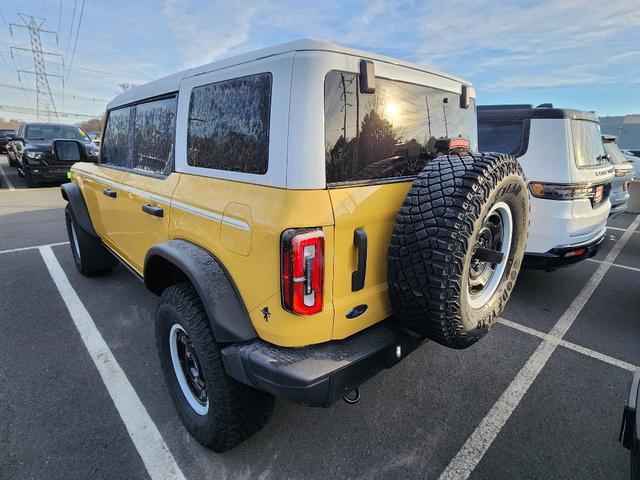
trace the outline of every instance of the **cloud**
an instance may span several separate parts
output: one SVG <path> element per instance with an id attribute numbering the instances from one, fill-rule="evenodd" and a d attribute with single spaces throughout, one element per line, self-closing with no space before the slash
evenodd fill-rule
<path id="1" fill-rule="evenodd" d="M 166 0 L 161 11 L 169 28 L 176 39 L 177 51 L 182 54 L 183 66 L 194 66 L 210 62 L 222 56 L 233 48 L 246 42 L 250 38 L 251 28 L 251 21 L 258 10 L 258 3 L 244 0 L 237 0 L 232 2 L 218 1 L 196 6 L 192 4 L 191 0 Z"/>

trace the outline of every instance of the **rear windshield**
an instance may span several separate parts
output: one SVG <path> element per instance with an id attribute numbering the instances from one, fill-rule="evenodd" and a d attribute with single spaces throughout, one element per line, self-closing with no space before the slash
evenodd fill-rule
<path id="1" fill-rule="evenodd" d="M 481 152 L 495 152 L 504 153 L 518 157 L 524 154 L 527 148 L 527 142 L 525 133 L 527 130 L 528 120 L 478 120 L 478 147 Z"/>
<path id="2" fill-rule="evenodd" d="M 376 78 L 376 94 L 361 94 L 358 87 L 359 75 L 345 72 L 333 71 L 325 77 L 325 150 L 327 183 L 358 182 L 416 176 L 428 161 L 437 155 L 435 144 L 437 139 L 461 137 L 470 140 L 471 148 L 475 150 L 477 142 L 475 104 L 472 98 L 469 109 L 461 109 L 458 94 L 427 87 L 388 79 Z"/>
<path id="3" fill-rule="evenodd" d="M 26 127 L 25 139 L 33 141 L 43 140 L 66 139 L 78 140 L 84 142 L 89 142 L 91 141 L 84 131 L 77 127 L 71 126 L 49 125 L 30 125 Z"/>
<path id="4" fill-rule="evenodd" d="M 601 136 L 600 127 L 598 123 L 592 121 L 571 119 L 571 128 L 573 141 L 575 160 L 578 167 L 591 167 L 598 166 L 607 161 L 603 158 L 605 154 Z"/>
<path id="5" fill-rule="evenodd" d="M 615 143 L 605 143 L 604 146 L 605 153 L 609 156 L 610 163 L 617 165 L 628 163 L 628 161 Z"/>

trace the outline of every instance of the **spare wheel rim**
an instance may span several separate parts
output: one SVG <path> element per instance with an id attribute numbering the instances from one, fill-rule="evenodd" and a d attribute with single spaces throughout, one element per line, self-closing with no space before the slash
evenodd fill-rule
<path id="1" fill-rule="evenodd" d="M 491 209 L 484 220 L 472 251 L 472 257 L 469 268 L 469 275 L 467 289 L 467 297 L 469 305 L 476 309 L 481 308 L 487 304 L 496 292 L 504 274 L 509 260 L 513 233 L 513 220 L 511 209 L 506 202 L 497 202 Z"/>

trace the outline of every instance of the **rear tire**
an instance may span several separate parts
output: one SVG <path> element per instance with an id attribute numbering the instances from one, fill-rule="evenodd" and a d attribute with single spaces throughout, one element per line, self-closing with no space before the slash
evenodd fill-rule
<path id="1" fill-rule="evenodd" d="M 522 170 L 516 159 L 507 154 L 474 154 L 441 156 L 426 165 L 410 189 L 397 217 L 390 244 L 388 259 L 388 281 L 390 297 L 395 319 L 406 328 L 446 346 L 454 348 L 466 348 L 484 336 L 501 314 L 514 286 L 522 261 L 527 240 L 529 205 L 528 193 Z"/>
<path id="2" fill-rule="evenodd" d="M 100 239 L 90 235 L 81 228 L 77 223 L 75 219 L 71 208 L 68 204 L 65 210 L 65 216 L 70 245 L 75 264 L 78 271 L 84 275 L 88 276 L 92 276 L 108 272 L 118 263 L 117 259 L 105 248 Z"/>
<path id="3" fill-rule="evenodd" d="M 162 293 L 156 315 L 156 341 L 161 364 L 167 385 L 179 415 L 189 433 L 202 444 L 215 452 L 225 452 L 259 431 L 269 421 L 275 402 L 273 395 L 245 386 L 226 375 L 220 351 L 220 346 L 216 341 L 203 304 L 194 287 L 187 281 L 169 287 Z"/>

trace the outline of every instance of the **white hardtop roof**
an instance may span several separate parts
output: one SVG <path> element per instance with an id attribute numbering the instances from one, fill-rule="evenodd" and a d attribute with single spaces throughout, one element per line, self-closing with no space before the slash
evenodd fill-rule
<path id="1" fill-rule="evenodd" d="M 328 41 L 313 39 L 301 39 L 242 54 L 179 72 L 131 89 L 117 96 L 107 105 L 108 109 L 145 99 L 154 97 L 178 91 L 180 83 L 184 78 L 268 57 L 295 51 L 323 51 L 339 53 L 385 62 L 444 77 L 464 84 L 471 85 L 469 82 L 455 76 L 430 68 L 390 57 L 341 46 Z"/>

